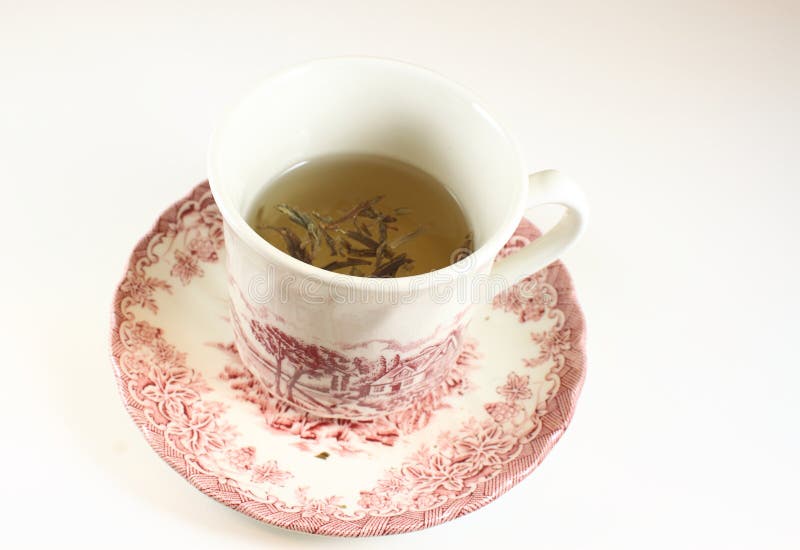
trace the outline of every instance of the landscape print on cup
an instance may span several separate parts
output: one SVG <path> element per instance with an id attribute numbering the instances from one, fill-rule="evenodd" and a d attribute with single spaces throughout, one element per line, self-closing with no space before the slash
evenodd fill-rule
<path id="1" fill-rule="evenodd" d="M 272 395 L 313 414 L 325 416 L 378 416 L 407 407 L 439 386 L 458 357 L 462 347 L 465 324 L 459 322 L 409 350 L 403 348 L 396 342 L 375 341 L 349 347 L 345 350 L 339 350 L 291 335 L 278 324 L 277 317 L 266 322 L 263 307 L 258 315 L 246 320 L 232 311 L 235 342 L 244 363 Z"/>
<path id="2" fill-rule="evenodd" d="M 473 388 L 469 377 L 480 366 L 480 356 L 475 338 L 467 338 L 464 342 L 461 352 L 447 372 L 443 381 L 431 392 L 411 403 L 407 408 L 381 416 L 360 420 L 336 418 L 323 418 L 306 412 L 271 394 L 253 373 L 243 365 L 235 344 L 231 342 L 213 342 L 208 345 L 226 353 L 227 360 L 219 378 L 227 383 L 238 400 L 255 405 L 267 428 L 274 433 L 295 436 L 291 444 L 298 449 L 316 453 L 321 450 L 333 455 L 342 456 L 367 452 L 370 445 L 394 446 L 401 437 L 411 434 L 426 427 L 437 412 L 450 406 L 450 399 L 459 396 Z"/>

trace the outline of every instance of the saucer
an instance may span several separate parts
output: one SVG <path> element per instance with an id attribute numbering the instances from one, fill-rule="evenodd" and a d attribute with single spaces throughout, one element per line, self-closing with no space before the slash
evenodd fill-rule
<path id="1" fill-rule="evenodd" d="M 239 361 L 229 320 L 222 219 L 205 182 L 162 214 L 151 231 L 136 246 L 115 295 L 111 341 L 116 380 L 125 407 L 153 449 L 186 480 L 208 496 L 258 520 L 287 529 L 335 536 L 372 536 L 414 531 L 452 520 L 488 504 L 533 472 L 569 425 L 585 374 L 584 319 L 565 267 L 558 261 L 530 277 L 537 281 L 532 294 L 508 293 L 497 296 L 491 305 L 477 306 L 461 353 L 445 381 L 434 392 L 404 411 L 364 422 L 316 418 L 270 396 Z M 500 255 L 512 253 L 540 234 L 531 223 L 524 219 Z"/>

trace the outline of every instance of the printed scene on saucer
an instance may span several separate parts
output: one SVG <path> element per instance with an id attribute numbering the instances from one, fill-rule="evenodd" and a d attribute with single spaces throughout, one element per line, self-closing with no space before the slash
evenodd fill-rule
<path id="1" fill-rule="evenodd" d="M 262 521 L 302 531 L 344 535 L 382 534 L 418 529 L 460 516 L 493 500 L 532 471 L 562 434 L 568 423 L 584 376 L 583 321 L 567 272 L 559 262 L 535 274 L 530 293 L 508 292 L 495 298 L 492 304 L 477 307 L 454 366 L 436 390 L 404 411 L 367 421 L 330 420 L 315 417 L 270 396 L 240 362 L 229 321 L 222 220 L 206 184 L 201 184 L 187 197 L 165 212 L 151 233 L 138 244 L 116 297 L 112 347 L 119 389 L 129 413 L 159 455 L 204 493 Z M 538 235 L 538 231 L 525 220 L 501 254 L 509 254 Z M 341 384 L 335 373 L 313 372 L 315 384 Z M 385 369 L 402 372 L 391 350 L 387 350 Z"/>

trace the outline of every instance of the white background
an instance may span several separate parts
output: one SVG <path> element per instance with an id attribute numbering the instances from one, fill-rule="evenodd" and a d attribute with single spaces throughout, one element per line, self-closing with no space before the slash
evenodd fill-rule
<path id="1" fill-rule="evenodd" d="M 0 381 L 2 546 L 153 548 L 599 548 L 798 548 L 800 438 L 798 335 L 800 331 L 800 5 L 797 1 L 410 2 L 175 2 L 37 2 L 0 0 L 0 168 L 2 256 L 0 322 L 3 355 Z M 163 209 L 205 177 L 206 140 L 221 109 L 257 78 L 276 69 L 314 57 L 342 54 L 386 55 L 432 68 L 473 90 L 520 142 L 532 171 L 557 166 L 584 186 L 594 211 L 587 235 L 566 257 L 588 318 L 589 375 L 572 426 L 538 471 L 505 496 L 476 513 L 427 531 L 376 540 L 336 540 L 297 534 L 262 525 L 200 494 L 156 457 L 136 430 L 118 400 L 108 356 L 110 298 L 131 248 Z"/>

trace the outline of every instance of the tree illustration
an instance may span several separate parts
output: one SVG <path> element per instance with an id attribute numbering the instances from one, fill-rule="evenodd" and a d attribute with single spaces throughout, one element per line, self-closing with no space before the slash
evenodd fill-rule
<path id="1" fill-rule="evenodd" d="M 305 344 L 295 339 L 294 345 L 288 352 L 291 357 L 291 361 L 295 368 L 294 372 L 287 385 L 287 398 L 292 398 L 294 388 L 302 375 L 306 374 L 316 378 L 324 376 L 332 376 L 337 373 L 343 375 L 352 374 L 355 370 L 347 357 L 335 351 L 325 347 L 311 344 Z"/>
<path id="2" fill-rule="evenodd" d="M 297 345 L 297 340 L 272 325 L 262 324 L 252 319 L 251 324 L 251 331 L 255 338 L 265 349 L 269 353 L 275 358 L 275 368 L 276 386 L 275 391 L 278 396 L 282 395 L 281 386 L 282 370 L 283 362 L 288 358 L 293 352 Z"/>

